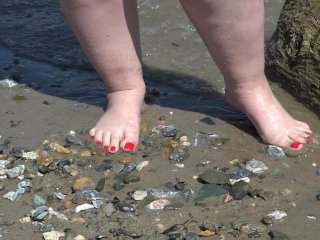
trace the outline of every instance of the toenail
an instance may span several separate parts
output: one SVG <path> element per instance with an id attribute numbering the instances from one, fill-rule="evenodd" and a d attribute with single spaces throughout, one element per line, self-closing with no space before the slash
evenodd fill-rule
<path id="1" fill-rule="evenodd" d="M 116 148 L 115 146 L 111 146 L 110 149 L 111 152 L 113 152 L 117 149 Z"/>
<path id="2" fill-rule="evenodd" d="M 130 142 L 127 142 L 124 147 L 124 150 L 133 151 L 134 147 L 135 147 L 134 143 Z"/>
<path id="3" fill-rule="evenodd" d="M 109 148 L 106 144 L 104 147 L 105 152 L 106 151 L 110 150 L 109 149 Z"/>
<path id="4" fill-rule="evenodd" d="M 292 143 L 291 143 L 290 147 L 293 148 L 298 148 L 303 144 L 299 142 L 294 142 Z"/>
<path id="5" fill-rule="evenodd" d="M 313 144 L 313 140 L 311 139 L 307 139 L 306 142 L 306 144 L 310 144 L 309 145 Z"/>
<path id="6" fill-rule="evenodd" d="M 103 143 L 100 141 L 96 141 L 96 144 L 101 145 Z"/>

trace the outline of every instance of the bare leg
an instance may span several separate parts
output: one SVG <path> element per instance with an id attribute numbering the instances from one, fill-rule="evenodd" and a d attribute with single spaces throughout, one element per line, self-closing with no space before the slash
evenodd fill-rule
<path id="1" fill-rule="evenodd" d="M 277 145 L 284 147 L 289 147 L 295 141 L 305 144 L 306 138 L 311 131 L 307 124 L 293 119 L 285 110 L 274 96 L 266 79 L 264 72 L 264 0 L 201 0 L 197 1 L 191 0 L 181 0 L 183 7 L 200 34 L 212 56 L 223 74 L 225 79 L 226 89 L 226 97 L 230 104 L 235 106 L 245 113 L 254 125 L 264 142 Z M 294 148 L 300 149 L 304 145 L 298 144 Z"/>
<path id="2" fill-rule="evenodd" d="M 93 65 L 103 80 L 107 92 L 108 106 L 107 110 L 97 123 L 95 127 L 90 130 L 89 135 L 94 138 L 97 144 L 103 144 L 106 151 L 115 152 L 120 148 L 130 151 L 134 150 L 139 140 L 140 117 L 142 107 L 144 102 L 145 86 L 142 75 L 138 13 L 137 12 L 137 4 L 135 0 L 109 0 L 105 1 L 95 0 L 60 0 L 60 4 L 68 21 L 71 26 L 81 45 Z"/>

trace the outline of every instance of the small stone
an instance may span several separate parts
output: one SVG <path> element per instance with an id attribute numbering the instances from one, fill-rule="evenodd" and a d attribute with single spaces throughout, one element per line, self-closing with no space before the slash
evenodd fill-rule
<path id="1" fill-rule="evenodd" d="M 204 184 L 201 188 L 194 200 L 196 202 L 201 201 L 207 198 L 214 196 L 219 196 L 227 193 L 227 190 L 226 190 L 220 186 L 215 184 Z"/>
<path id="2" fill-rule="evenodd" d="M 104 160 L 102 163 L 97 164 L 95 168 L 98 172 L 104 172 L 105 170 L 109 170 L 113 168 L 113 161 L 109 159 Z"/>
<path id="3" fill-rule="evenodd" d="M 271 225 L 275 223 L 275 219 L 273 217 L 269 216 L 264 216 L 262 219 L 262 223 L 264 223 L 266 225 Z"/>
<path id="4" fill-rule="evenodd" d="M 140 201 L 147 197 L 147 191 L 136 191 L 132 194 L 132 198 L 137 201 Z"/>
<path id="5" fill-rule="evenodd" d="M 281 148 L 277 146 L 272 145 L 268 145 L 264 147 L 264 152 L 270 157 L 279 157 L 281 158 L 286 156 L 285 153 L 282 148 Z"/>
<path id="6" fill-rule="evenodd" d="M 198 235 L 202 237 L 210 237 L 216 235 L 215 231 L 207 230 L 206 230 L 199 232 L 199 234 Z"/>
<path id="7" fill-rule="evenodd" d="M 291 238 L 290 238 L 285 234 L 279 231 L 275 230 L 271 230 L 269 233 L 270 236 L 272 240 L 291 240 Z"/>
<path id="8" fill-rule="evenodd" d="M 188 142 L 189 140 L 188 141 L 188 136 L 181 136 L 179 139 L 180 142 Z"/>
<path id="9" fill-rule="evenodd" d="M 66 141 L 68 142 L 75 145 L 79 145 L 82 146 L 83 144 L 82 140 L 80 138 L 76 133 L 75 131 L 71 131 L 67 134 Z"/>
<path id="10" fill-rule="evenodd" d="M 36 152 L 32 151 L 30 152 L 23 152 L 22 154 L 22 158 L 29 160 L 36 160 L 39 156 Z"/>
<path id="11" fill-rule="evenodd" d="M 57 143 L 51 143 L 50 146 L 52 150 L 62 154 L 69 154 L 71 151 L 68 149 L 62 146 Z"/>
<path id="12" fill-rule="evenodd" d="M 251 186 L 247 183 L 243 181 L 239 181 L 232 186 L 231 185 L 230 194 L 235 200 L 240 200 L 244 198 L 250 192 L 251 188 Z"/>
<path id="13" fill-rule="evenodd" d="M 89 187 L 95 187 L 95 184 L 92 179 L 86 178 L 87 177 L 82 177 L 78 179 L 77 179 L 74 184 L 73 186 L 73 190 L 76 191 L 78 191 L 82 189 L 82 188 Z"/>
<path id="14" fill-rule="evenodd" d="M 264 172 L 264 171 L 268 170 L 268 167 L 262 162 L 254 159 L 252 160 L 251 160 L 247 162 L 246 161 L 245 169 L 246 169 L 251 172 L 255 174 Z"/>
<path id="15" fill-rule="evenodd" d="M 199 179 L 208 183 L 221 184 L 226 184 L 228 181 L 230 177 L 229 175 L 223 172 L 215 170 L 216 169 L 210 169 L 212 170 L 207 170 L 199 175 Z"/>
<path id="16" fill-rule="evenodd" d="M 139 162 L 136 167 L 137 170 L 139 171 L 143 170 L 141 169 L 149 165 L 149 161 L 141 161 L 143 162 Z"/>
<path id="17" fill-rule="evenodd" d="M 42 197 L 38 195 L 33 195 L 32 200 L 35 207 L 38 207 L 46 205 L 47 202 Z"/>
<path id="18" fill-rule="evenodd" d="M 73 204 L 71 200 L 67 200 L 63 202 L 65 203 L 63 204 L 65 209 L 70 209 L 71 208 Z"/>
<path id="19" fill-rule="evenodd" d="M 51 165 L 54 161 L 53 157 L 47 156 L 42 156 L 38 158 L 37 161 L 38 165 L 47 166 Z"/>
<path id="20" fill-rule="evenodd" d="M 181 209 L 184 205 L 181 203 L 174 203 L 166 205 L 165 205 L 163 209 L 163 210 L 167 211 L 168 210 L 177 210 Z"/>
<path id="21" fill-rule="evenodd" d="M 190 152 L 188 147 L 186 146 L 179 146 L 175 148 L 174 148 L 172 152 L 169 157 L 170 160 L 179 161 L 183 161 L 189 157 L 190 156 Z"/>
<path id="22" fill-rule="evenodd" d="M 113 204 L 111 203 L 107 203 L 104 209 L 105 214 L 107 217 L 111 217 L 112 215 L 116 210 Z"/>
<path id="23" fill-rule="evenodd" d="M 124 176 L 123 183 L 127 184 L 136 182 L 140 181 L 140 177 L 136 175 L 132 174 L 128 174 L 125 178 Z"/>
<path id="24" fill-rule="evenodd" d="M 123 164 L 127 164 L 131 162 L 132 162 L 132 155 L 127 155 L 129 156 L 126 156 L 120 159 L 118 162 Z"/>
<path id="25" fill-rule="evenodd" d="M 90 204 L 84 203 L 86 204 L 79 205 L 76 207 L 75 212 L 78 213 L 82 211 L 94 208 L 94 206 Z"/>
<path id="26" fill-rule="evenodd" d="M 157 200 L 156 200 L 147 205 L 148 208 L 152 210 L 160 210 L 164 208 L 165 206 L 170 204 L 170 201 L 166 199 L 159 199 Z"/>
<path id="27" fill-rule="evenodd" d="M 79 154 L 79 156 L 84 157 L 90 157 L 91 156 L 91 152 L 88 150 L 82 150 Z"/>
<path id="28" fill-rule="evenodd" d="M 98 192 L 101 192 L 104 188 L 106 179 L 104 176 L 102 179 L 101 177 L 97 184 L 95 188 Z"/>
<path id="29" fill-rule="evenodd" d="M 85 237 L 81 235 L 77 235 L 73 240 L 85 240 Z"/>
<path id="30" fill-rule="evenodd" d="M 25 166 L 23 165 L 19 165 L 13 168 L 9 169 L 6 170 L 7 176 L 8 178 L 13 179 L 14 179 L 23 174 L 25 170 Z"/>
<path id="31" fill-rule="evenodd" d="M 120 202 L 120 203 L 115 204 L 116 209 L 120 210 L 120 211 L 128 213 L 126 212 L 134 212 L 135 210 L 133 206 L 127 203 Z"/>
<path id="32" fill-rule="evenodd" d="M 19 94 L 15 95 L 13 98 L 13 100 L 20 101 L 24 101 L 28 99 L 25 95 Z"/>
<path id="33" fill-rule="evenodd" d="M 224 203 L 225 203 L 229 202 L 233 200 L 233 197 L 229 194 L 227 194 L 224 199 Z"/>
<path id="34" fill-rule="evenodd" d="M 3 195 L 3 198 L 7 199 L 11 201 L 17 200 L 16 199 L 18 196 L 19 195 L 15 192 L 11 191 Z"/>
<path id="35" fill-rule="evenodd" d="M 283 211 L 276 210 L 272 212 L 267 215 L 267 216 L 271 217 L 275 220 L 280 220 L 287 216 L 287 213 Z"/>
<path id="36" fill-rule="evenodd" d="M 43 236 L 44 240 L 59 240 L 60 237 L 65 237 L 65 233 L 62 231 L 49 231 L 51 232 L 47 232 L 43 233 Z"/>
<path id="37" fill-rule="evenodd" d="M 49 214 L 48 209 L 48 207 L 46 206 L 41 206 L 34 209 L 31 211 L 31 215 L 32 219 L 38 220 L 42 220 Z"/>

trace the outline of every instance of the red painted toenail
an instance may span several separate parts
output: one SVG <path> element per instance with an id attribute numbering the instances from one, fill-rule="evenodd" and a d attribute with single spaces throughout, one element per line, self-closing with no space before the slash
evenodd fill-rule
<path id="1" fill-rule="evenodd" d="M 306 142 L 306 144 L 310 144 L 309 145 L 313 144 L 313 140 L 311 139 L 307 139 Z"/>
<path id="2" fill-rule="evenodd" d="M 116 148 L 115 146 L 111 146 L 110 149 L 111 152 L 113 152 L 117 149 Z"/>
<path id="3" fill-rule="evenodd" d="M 109 149 L 109 147 L 105 145 L 104 148 L 105 151 L 108 151 Z"/>
<path id="4" fill-rule="evenodd" d="M 134 147 L 135 147 L 134 143 L 130 142 L 127 142 L 124 147 L 124 150 L 133 151 Z"/>
<path id="5" fill-rule="evenodd" d="M 294 142 L 289 146 L 292 148 L 298 148 L 303 144 L 299 142 L 298 142 Z"/>
<path id="6" fill-rule="evenodd" d="M 103 143 L 100 141 L 96 141 L 96 144 L 101 145 Z"/>

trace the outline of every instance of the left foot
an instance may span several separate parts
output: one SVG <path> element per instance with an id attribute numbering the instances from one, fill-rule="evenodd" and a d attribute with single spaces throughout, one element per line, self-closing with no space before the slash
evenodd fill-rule
<path id="1" fill-rule="evenodd" d="M 282 147 L 298 150 L 302 148 L 304 143 L 306 143 L 310 133 L 311 133 L 310 127 L 306 123 L 296 120 L 288 114 L 288 112 L 283 108 L 274 95 L 266 79 L 263 79 L 256 84 L 249 86 L 245 84 L 236 88 L 232 87 L 228 90 L 227 88 L 226 97 L 229 103 L 245 113 L 257 130 L 260 136 L 264 142 Z"/>

